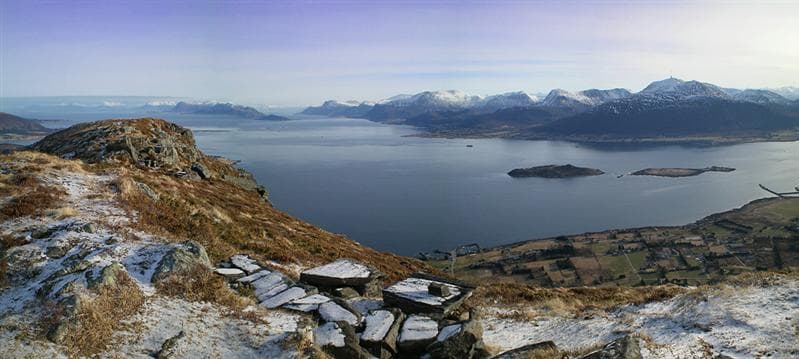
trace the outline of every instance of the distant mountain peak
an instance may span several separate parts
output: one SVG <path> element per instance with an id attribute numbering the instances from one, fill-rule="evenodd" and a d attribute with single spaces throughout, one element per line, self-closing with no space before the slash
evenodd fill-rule
<path id="1" fill-rule="evenodd" d="M 672 77 L 663 80 L 657 81 L 652 82 L 645 88 L 640 93 L 653 93 L 670 92 L 675 91 L 677 87 L 686 82 L 680 79 Z"/>
<path id="2" fill-rule="evenodd" d="M 701 82 L 693 80 L 687 81 L 671 77 L 667 79 L 653 82 L 643 89 L 639 94 L 644 95 L 664 95 L 675 96 L 678 98 L 685 98 L 701 96 L 702 97 L 708 97 L 729 98 L 728 93 L 718 86 L 708 83 Z"/>

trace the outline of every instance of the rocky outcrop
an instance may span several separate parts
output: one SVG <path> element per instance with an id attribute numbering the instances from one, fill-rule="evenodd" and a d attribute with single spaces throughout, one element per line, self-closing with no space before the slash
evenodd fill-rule
<path id="1" fill-rule="evenodd" d="M 257 191 L 263 196 L 267 195 L 265 189 L 256 183 L 252 175 L 225 162 L 204 154 L 197 148 L 192 132 L 188 129 L 160 119 L 145 118 L 133 120 L 108 120 L 79 124 L 49 135 L 31 146 L 32 149 L 71 159 L 80 159 L 88 163 L 119 163 L 162 172 L 175 176 L 206 180 L 219 179 L 249 190 Z"/>

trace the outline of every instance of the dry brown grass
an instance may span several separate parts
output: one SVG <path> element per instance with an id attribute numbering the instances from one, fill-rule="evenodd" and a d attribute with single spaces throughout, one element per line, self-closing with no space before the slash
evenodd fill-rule
<path id="1" fill-rule="evenodd" d="M 85 173 L 84 164 L 80 161 L 63 159 L 59 157 L 36 151 L 17 151 L 10 154 L 4 155 L 0 155 L 0 163 L 8 164 L 12 169 L 26 170 L 19 172 L 24 173 L 32 174 L 50 171 L 65 171 L 79 173 Z"/>
<path id="2" fill-rule="evenodd" d="M 528 320 L 542 313 L 564 315 L 576 315 L 589 310 L 606 310 L 628 304 L 642 304 L 647 302 L 664 300 L 685 292 L 685 288 L 669 285 L 646 287 L 609 287 L 605 288 L 591 287 L 567 288 L 544 288 L 530 285 L 508 282 L 509 283 L 487 283 L 477 289 L 474 294 L 466 303 L 472 307 L 480 307 L 496 305 L 501 305 L 511 309 L 524 308 L 510 314 L 511 317 Z"/>
<path id="3" fill-rule="evenodd" d="M 161 294 L 169 296 L 178 297 L 189 301 L 214 303 L 219 304 L 239 313 L 249 305 L 254 304 L 252 300 L 246 297 L 240 296 L 230 289 L 224 279 L 220 276 L 215 274 L 208 268 L 202 265 L 197 265 L 188 270 L 179 272 L 170 276 L 156 285 L 157 290 Z"/>
<path id="4" fill-rule="evenodd" d="M 0 163 L 14 172 L 13 174 L 0 176 L 0 196 L 9 196 L 10 198 L 0 209 L 0 220 L 29 216 L 42 215 L 49 209 L 57 207 L 61 200 L 66 194 L 63 189 L 46 185 L 37 178 L 37 174 L 47 171 L 54 171 L 55 166 L 62 168 L 69 167 L 69 170 L 84 171 L 79 163 L 68 163 L 73 161 L 68 161 L 44 154 L 34 152 L 24 151 L 8 155 L 0 156 Z"/>
<path id="5" fill-rule="evenodd" d="M 8 219 L 28 216 L 41 215 L 48 209 L 55 207 L 60 203 L 61 198 L 67 195 L 62 189 L 40 185 L 36 185 L 26 191 L 22 189 L 7 203 L 0 209 L 0 219 L 4 220 Z"/>
<path id="6" fill-rule="evenodd" d="M 60 208 L 51 209 L 46 211 L 46 215 L 53 218 L 60 220 L 61 219 L 77 216 L 78 214 L 77 209 L 70 207 L 58 207 Z"/>
<path id="7" fill-rule="evenodd" d="M 101 287 L 98 291 L 96 296 L 84 299 L 81 303 L 79 311 L 75 315 L 76 320 L 74 324 L 67 332 L 63 341 L 69 355 L 73 357 L 93 355 L 105 349 L 110 341 L 115 330 L 120 324 L 121 320 L 135 314 L 144 303 L 144 296 L 133 279 L 126 274 L 120 274 L 115 284 Z"/>
<path id="8" fill-rule="evenodd" d="M 0 289 L 2 289 L 8 286 L 8 264 L 6 259 L 2 258 L 1 260 L 0 258 Z"/>
<path id="9" fill-rule="evenodd" d="M 119 179 L 114 185 L 118 190 L 118 197 L 124 208 L 138 214 L 137 226 L 142 230 L 178 240 L 189 238 L 196 240 L 204 246 L 212 260 L 222 260 L 239 253 L 246 253 L 261 261 L 273 260 L 278 262 L 311 265 L 342 258 L 350 258 L 372 266 L 386 274 L 389 280 L 397 280 L 416 271 L 435 271 L 419 260 L 375 251 L 339 235 L 328 232 L 290 216 L 274 208 L 254 191 L 246 190 L 225 181 L 193 181 L 150 172 L 146 173 L 136 169 L 128 169 L 119 172 Z M 159 200 L 155 201 L 146 196 L 135 185 L 133 181 L 143 183 L 159 194 Z"/>

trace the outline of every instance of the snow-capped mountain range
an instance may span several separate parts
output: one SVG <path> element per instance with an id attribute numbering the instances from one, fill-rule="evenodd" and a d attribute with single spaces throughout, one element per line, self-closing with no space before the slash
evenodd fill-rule
<path id="1" fill-rule="evenodd" d="M 731 89 L 700 81 L 685 81 L 674 77 L 653 82 L 637 93 L 624 89 L 591 89 L 575 92 L 559 89 L 552 90 L 545 96 L 520 92 L 512 92 L 488 96 L 471 95 L 457 90 L 427 91 L 412 95 L 399 95 L 374 103 L 352 101 L 344 102 L 328 101 L 320 106 L 307 108 L 302 114 L 363 118 L 379 122 L 403 123 L 436 131 L 476 134 L 488 131 L 519 134 L 544 131 L 557 137 L 583 134 L 592 136 L 603 135 L 657 136 L 662 133 L 678 134 L 724 133 L 731 130 L 741 134 L 748 131 L 773 131 L 799 127 L 799 101 L 786 98 L 775 91 L 764 89 Z M 782 88 L 781 92 L 790 94 L 793 88 Z"/>
<path id="2" fill-rule="evenodd" d="M 301 113 L 312 115 L 363 117 L 376 120 L 405 119 L 427 112 L 436 111 L 469 110 L 480 112 L 490 112 L 509 108 L 524 107 L 544 107 L 555 108 L 573 113 L 585 111 L 600 105 L 629 98 L 646 105 L 666 101 L 672 102 L 704 97 L 755 103 L 766 105 L 788 105 L 794 100 L 779 93 L 799 98 L 799 88 L 787 87 L 773 90 L 763 89 L 736 89 L 722 88 L 713 84 L 697 81 L 686 81 L 672 77 L 651 83 L 639 92 L 633 93 L 625 89 L 591 89 L 575 92 L 559 89 L 554 89 L 544 96 L 520 91 L 487 96 L 471 95 L 459 90 L 427 91 L 411 95 L 404 94 L 391 97 L 377 102 L 341 101 L 327 101 L 320 106 L 309 107 Z"/>

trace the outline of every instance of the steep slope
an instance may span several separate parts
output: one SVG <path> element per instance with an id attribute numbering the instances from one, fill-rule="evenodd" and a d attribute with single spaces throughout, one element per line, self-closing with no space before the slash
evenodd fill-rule
<path id="1" fill-rule="evenodd" d="M 799 100 L 799 87 L 788 86 L 784 87 L 779 88 L 767 89 L 778 94 L 790 100 L 795 100 L 793 101 Z"/>
<path id="2" fill-rule="evenodd" d="M 52 130 L 45 127 L 38 123 L 37 121 L 23 118 L 8 113 L 0 112 L 0 134 L 11 134 L 26 135 L 39 134 L 39 135 L 51 132 Z"/>
<path id="3" fill-rule="evenodd" d="M 535 129 L 540 133 L 549 133 L 557 135 L 625 136 L 633 137 L 642 136 L 725 135 L 736 135 L 750 133 L 764 133 L 771 131 L 791 128 L 799 124 L 796 119 L 773 111 L 759 104 L 733 101 L 717 98 L 698 97 L 685 100 L 638 97 L 604 104 L 584 113 L 562 119 Z"/>
<path id="4" fill-rule="evenodd" d="M 591 89 L 574 93 L 561 89 L 556 89 L 551 91 L 541 103 L 541 106 L 565 108 L 574 111 L 581 111 L 594 106 L 607 102 L 625 98 L 632 94 L 626 89 L 611 89 L 607 90 Z"/>
<path id="5" fill-rule="evenodd" d="M 179 238 L 192 238 L 207 246 L 213 257 L 229 256 L 238 251 L 253 252 L 259 259 L 313 263 L 343 256 L 361 260 L 383 270 L 392 278 L 424 267 L 421 263 L 393 255 L 383 254 L 361 246 L 339 235 L 332 234 L 280 212 L 264 200 L 266 193 L 263 187 L 258 185 L 248 172 L 234 167 L 227 162 L 204 154 L 196 148 L 191 130 L 159 119 L 139 119 L 135 120 L 109 120 L 76 125 L 46 137 L 31 147 L 36 150 L 102 167 L 118 168 L 117 180 L 131 188 L 120 197 L 123 205 L 138 212 L 138 224 L 149 231 Z M 140 192 L 136 188 L 148 188 Z"/>
<path id="6" fill-rule="evenodd" d="M 472 130 L 499 130 L 528 128 L 553 121 L 564 115 L 557 108 L 539 107 L 514 107 L 502 109 L 487 113 L 479 111 L 469 110 L 432 112 L 419 115 L 406 120 L 405 124 L 436 131 L 449 130 L 467 131 Z"/>
<path id="7" fill-rule="evenodd" d="M 766 90 L 746 89 L 732 95 L 732 98 L 739 101 L 750 102 L 767 105 L 768 104 L 772 104 L 785 105 L 790 104 L 791 101 L 780 95 L 774 92 Z"/>

